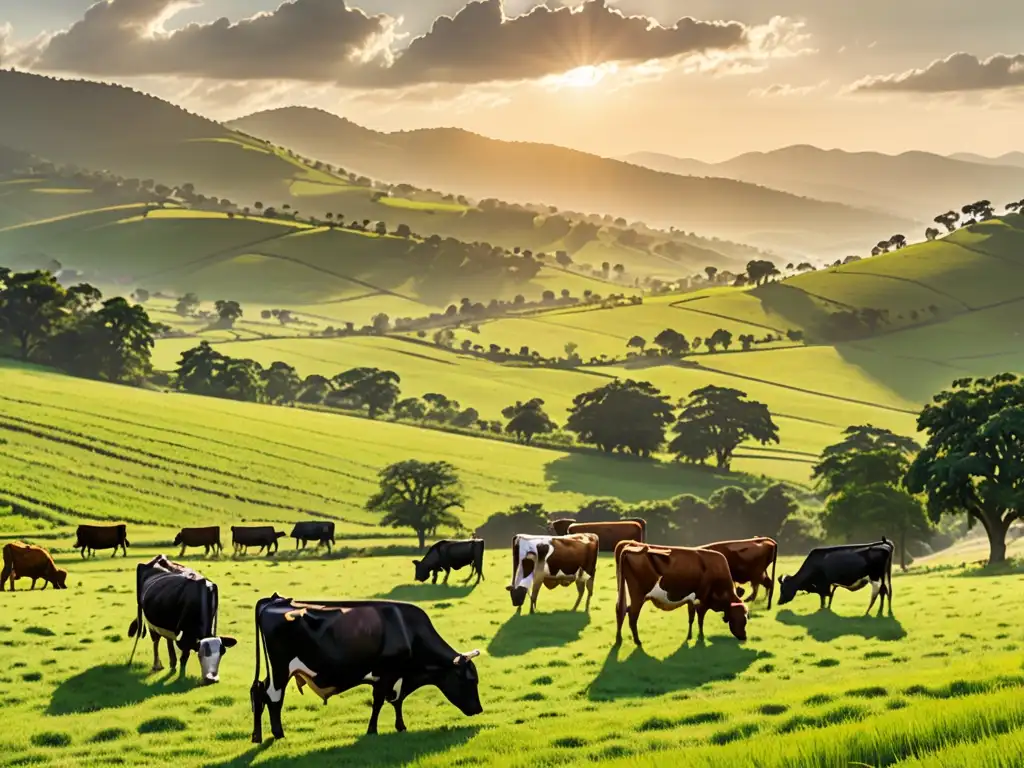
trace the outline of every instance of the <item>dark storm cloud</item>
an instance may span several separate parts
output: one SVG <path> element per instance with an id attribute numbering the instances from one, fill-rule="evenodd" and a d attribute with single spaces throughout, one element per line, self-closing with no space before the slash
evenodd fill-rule
<path id="1" fill-rule="evenodd" d="M 1024 55 L 996 55 L 984 60 L 970 54 L 959 52 L 941 60 L 934 61 L 924 69 L 914 69 L 902 73 L 865 78 L 853 84 L 849 89 L 854 92 L 911 92 L 933 94 L 1005 89 L 1024 86 Z"/>
<path id="2" fill-rule="evenodd" d="M 502 0 L 475 0 L 451 17 L 439 16 L 428 32 L 397 51 L 396 18 L 385 14 L 369 15 L 342 0 L 290 0 L 275 10 L 233 23 L 225 18 L 209 23 L 193 23 L 168 32 L 161 25 L 188 4 L 175 0 L 105 0 L 90 7 L 79 22 L 52 37 L 27 64 L 36 69 L 106 76 L 170 75 L 229 80 L 293 80 L 336 83 L 353 87 L 401 87 L 423 83 L 466 84 L 534 79 L 588 65 L 660 60 L 712 50 L 740 49 L 749 43 L 749 28 L 737 22 L 699 21 L 687 17 L 668 27 L 645 16 L 628 16 L 608 6 L 606 0 L 584 0 L 575 7 L 550 8 L 540 5 L 519 16 L 508 17 Z"/>

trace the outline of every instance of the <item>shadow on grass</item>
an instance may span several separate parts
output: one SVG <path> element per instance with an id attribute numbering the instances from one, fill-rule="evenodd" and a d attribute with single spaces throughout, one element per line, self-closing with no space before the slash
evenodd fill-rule
<path id="1" fill-rule="evenodd" d="M 476 588 L 476 584 L 466 585 L 418 583 L 394 586 L 389 592 L 376 595 L 376 599 L 382 599 L 415 602 L 465 598 Z"/>
<path id="2" fill-rule="evenodd" d="M 147 681 L 148 674 L 142 667 L 134 666 L 130 668 L 123 664 L 108 664 L 91 668 L 62 682 L 54 691 L 45 713 L 49 715 L 61 715 L 85 713 L 136 704 L 155 696 L 188 691 L 198 686 L 200 682 L 194 677 L 181 678 L 177 672 L 168 672 L 156 680 Z"/>
<path id="3" fill-rule="evenodd" d="M 1024 559 L 1013 559 L 994 564 L 986 563 L 979 564 L 975 563 L 972 567 L 967 567 L 956 575 L 960 577 L 978 578 L 979 577 L 993 577 L 1024 574 Z"/>
<path id="4" fill-rule="evenodd" d="M 551 613 L 542 613 L 514 615 L 499 629 L 488 647 L 487 653 L 492 656 L 503 657 L 521 655 L 541 647 L 561 647 L 579 639 L 581 632 L 590 623 L 590 616 L 581 610 L 575 611 L 562 611 Z"/>
<path id="5" fill-rule="evenodd" d="M 363 736 L 352 744 L 314 750 L 306 753 L 274 756 L 275 744 L 273 740 L 265 741 L 260 745 L 231 760 L 211 765 L 211 768 L 247 768 L 259 757 L 259 765 L 271 768 L 281 768 L 285 766 L 386 766 L 404 766 L 426 757 L 448 751 L 465 745 L 479 730 L 477 726 L 445 727 L 434 731 L 391 733 Z"/>
<path id="6" fill-rule="evenodd" d="M 877 617 L 876 615 L 851 617 L 837 615 L 827 610 L 820 610 L 811 614 L 797 614 L 789 610 L 783 610 L 776 614 L 777 621 L 788 626 L 797 626 L 805 628 L 811 637 L 820 642 L 829 642 L 842 637 L 851 636 L 888 641 L 895 641 L 904 638 L 907 634 L 901 623 L 892 616 Z"/>
<path id="7" fill-rule="evenodd" d="M 589 700 L 602 701 L 647 696 L 656 696 L 685 689 L 698 687 L 706 683 L 729 680 L 743 672 L 759 658 L 769 658 L 770 654 L 746 647 L 731 637 L 712 640 L 704 643 L 685 644 L 663 660 L 651 656 L 641 647 L 628 648 L 629 640 L 625 640 L 621 648 L 612 647 L 600 671 L 588 688 Z M 620 661 L 619 653 L 629 654 Z"/>

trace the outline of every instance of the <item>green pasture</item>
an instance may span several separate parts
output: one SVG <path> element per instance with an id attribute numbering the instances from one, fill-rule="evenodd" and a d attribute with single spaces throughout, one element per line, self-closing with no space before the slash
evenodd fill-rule
<path id="1" fill-rule="evenodd" d="M 469 210 L 468 206 L 459 203 L 425 200 L 418 200 L 396 197 L 384 197 L 377 201 L 381 205 L 399 210 L 426 211 L 445 214 L 459 214 Z"/>
<path id="2" fill-rule="evenodd" d="M 559 765 L 662 766 L 791 768 L 795 766 L 1014 766 L 1024 747 L 1024 681 L 1020 648 L 1024 606 L 1007 599 L 1020 576 L 982 576 L 956 569 L 894 576 L 894 614 L 864 617 L 868 592 L 837 594 L 833 612 L 817 612 L 817 598 L 803 595 L 787 606 L 766 609 L 763 596 L 752 610 L 746 643 L 736 641 L 715 613 L 707 615 L 705 642 L 685 641 L 686 612 L 665 613 L 646 606 L 638 622 L 644 649 L 635 648 L 627 627 L 622 647 L 614 647 L 615 568 L 609 555 L 600 556 L 590 614 L 570 611 L 575 589 L 542 590 L 535 615 L 515 616 L 504 589 L 512 566 L 504 548 L 488 552 L 483 583 L 468 587 L 456 571 L 449 586 L 413 584 L 411 556 L 322 558 L 317 555 L 205 559 L 187 555 L 183 560 L 219 584 L 219 631 L 240 641 L 222 660 L 219 685 L 198 687 L 195 655 L 183 680 L 169 671 L 151 673 L 152 643 L 143 638 L 131 667 L 126 665 L 133 643 L 125 633 L 135 614 L 135 563 L 170 549 L 155 542 L 132 548 L 128 557 L 57 555 L 69 572 L 69 590 L 20 591 L 0 594 L 0 649 L 5 725 L 0 743 L 7 764 L 93 765 L 123 762 L 191 766 L 285 766 L 317 763 L 344 766 Z M 384 707 L 378 736 L 364 736 L 370 710 L 368 686 L 357 688 L 326 703 L 289 685 L 283 702 L 284 739 L 253 745 L 249 692 L 254 670 L 253 604 L 275 592 L 301 599 L 387 598 L 413 602 L 426 610 L 440 633 L 457 650 L 481 649 L 477 662 L 483 714 L 467 719 L 434 688 L 418 690 L 404 705 L 408 733 L 395 734 L 391 707 Z M 793 572 L 799 558 L 782 558 L 779 573 Z"/>

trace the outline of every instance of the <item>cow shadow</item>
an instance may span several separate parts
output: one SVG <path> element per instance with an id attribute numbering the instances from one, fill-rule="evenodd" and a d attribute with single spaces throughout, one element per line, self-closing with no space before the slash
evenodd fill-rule
<path id="1" fill-rule="evenodd" d="M 108 664 L 90 668 L 60 683 L 54 691 L 45 714 L 58 716 L 62 715 L 87 713 L 136 704 L 155 696 L 185 692 L 199 686 L 199 681 L 194 676 L 180 677 L 179 673 L 167 671 L 155 679 L 150 679 L 150 674 L 141 666 L 128 667 L 124 664 Z M 198 667 L 193 659 L 192 676 L 197 673 Z"/>
<path id="2" fill-rule="evenodd" d="M 503 657 L 522 655 L 538 648 L 551 647 L 561 647 L 579 639 L 583 630 L 590 622 L 590 616 L 581 610 L 514 615 L 500 628 L 488 646 L 487 653 L 492 656 Z"/>
<path id="3" fill-rule="evenodd" d="M 879 617 L 874 614 L 857 616 L 840 616 L 825 608 L 810 614 L 797 614 L 790 610 L 779 611 L 776 615 L 776 621 L 788 626 L 796 626 L 805 628 L 809 636 L 820 642 L 830 642 L 841 637 L 851 636 L 886 641 L 897 641 L 908 635 L 901 623 L 892 615 Z"/>
<path id="4" fill-rule="evenodd" d="M 589 699 L 595 701 L 607 701 L 619 699 L 662 695 L 715 682 L 731 680 L 746 670 L 758 659 L 770 658 L 772 654 L 745 646 L 730 636 L 684 644 L 665 659 L 651 657 L 642 646 L 628 651 L 625 640 L 622 647 L 612 646 L 601 669 L 587 689 Z M 619 653 L 629 654 L 620 660 Z"/>
<path id="5" fill-rule="evenodd" d="M 268 740 L 233 759 L 220 763 L 210 764 L 210 768 L 248 768 L 259 757 L 259 765 L 271 768 L 285 768 L 289 766 L 350 766 L 357 768 L 364 766 L 404 766 L 435 754 L 441 753 L 464 746 L 480 730 L 479 726 L 463 726 L 459 727 L 446 727 L 430 731 L 408 731 L 404 733 L 394 732 L 362 736 L 351 744 L 320 749 L 300 754 L 274 755 L 274 740 Z"/>
<path id="6" fill-rule="evenodd" d="M 444 584 L 417 583 L 411 584 L 397 585 L 388 592 L 376 595 L 376 599 L 382 599 L 415 602 L 421 602 L 451 599 L 463 599 L 471 594 L 477 585 L 473 584 L 464 585 Z"/>

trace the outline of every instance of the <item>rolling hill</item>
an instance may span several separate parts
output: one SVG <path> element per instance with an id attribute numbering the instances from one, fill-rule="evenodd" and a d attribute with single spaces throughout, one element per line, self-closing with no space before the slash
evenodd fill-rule
<path id="1" fill-rule="evenodd" d="M 814 200 L 727 179 L 684 177 L 556 146 L 494 140 L 457 129 L 434 129 L 379 134 L 319 109 L 285 108 L 258 113 L 228 123 L 229 127 L 296 149 L 304 154 L 392 182 L 404 182 L 483 198 L 494 197 L 517 202 L 540 202 L 568 209 L 613 215 L 735 239 L 757 245 L 825 256 L 830 254 L 845 255 L 850 249 L 880 233 L 916 228 L 912 221 L 883 212 L 869 211 Z"/>
<path id="2" fill-rule="evenodd" d="M 751 152 L 717 164 L 653 153 L 637 153 L 623 159 L 654 169 L 677 174 L 700 176 L 717 176 L 770 187 L 795 194 L 893 213 L 900 216 L 930 222 L 935 215 L 980 199 L 989 199 L 1000 208 L 1006 202 L 1020 200 L 1024 193 L 1024 165 L 1002 158 L 983 163 L 960 156 L 947 157 L 923 152 L 909 152 L 897 155 L 822 149 L 810 146 L 792 146 L 769 152 Z"/>
<path id="3" fill-rule="evenodd" d="M 990 165 L 1010 166 L 1024 168 L 1024 153 L 1020 152 L 1010 152 L 994 158 L 968 152 L 962 152 L 949 155 L 952 159 L 981 164 Z"/>

